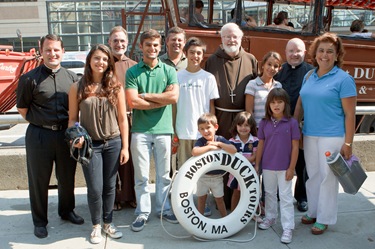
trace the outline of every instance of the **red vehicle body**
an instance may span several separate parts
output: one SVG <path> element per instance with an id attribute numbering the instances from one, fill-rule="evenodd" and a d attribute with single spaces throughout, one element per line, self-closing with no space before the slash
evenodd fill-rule
<path id="1" fill-rule="evenodd" d="M 28 52 L 23 53 L 17 52 L 12 52 L 13 48 L 10 46 L 0 46 L 0 113 L 4 113 L 8 111 L 15 106 L 16 102 L 16 91 L 18 84 L 19 77 L 23 74 L 33 69 L 39 65 L 41 61 L 39 57 L 36 53 L 34 48 Z"/>

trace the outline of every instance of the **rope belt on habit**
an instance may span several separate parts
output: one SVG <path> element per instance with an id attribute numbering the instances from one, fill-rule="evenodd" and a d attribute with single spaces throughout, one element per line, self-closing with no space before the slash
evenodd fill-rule
<path id="1" fill-rule="evenodd" d="M 243 109 L 230 109 L 222 108 L 215 106 L 216 109 L 221 111 L 228 112 L 241 112 L 245 110 Z"/>

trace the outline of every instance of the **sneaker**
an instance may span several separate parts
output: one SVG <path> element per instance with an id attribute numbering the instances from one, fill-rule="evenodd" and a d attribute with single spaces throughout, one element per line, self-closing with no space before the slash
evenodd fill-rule
<path id="1" fill-rule="evenodd" d="M 117 239 L 122 237 L 123 236 L 122 232 L 120 232 L 116 226 L 111 223 L 112 224 L 104 224 L 103 228 L 103 232 L 105 233 L 112 238 Z"/>
<path id="2" fill-rule="evenodd" d="M 173 213 L 169 214 L 163 214 L 162 217 L 163 219 L 169 222 L 174 224 L 178 224 L 179 223 L 177 219 Z M 160 216 L 159 217 L 160 219 Z"/>
<path id="3" fill-rule="evenodd" d="M 263 220 L 262 216 L 258 215 L 260 216 L 257 215 L 254 215 L 252 219 L 258 223 L 262 223 L 263 221 Z"/>
<path id="4" fill-rule="evenodd" d="M 147 220 L 144 215 L 139 215 L 132 224 L 131 227 L 132 230 L 136 232 L 143 230 L 144 227 Z"/>
<path id="5" fill-rule="evenodd" d="M 93 244 L 99 244 L 102 240 L 101 230 L 101 226 L 98 224 L 93 226 L 93 230 L 90 236 L 90 242 Z"/>
<path id="6" fill-rule="evenodd" d="M 280 240 L 281 240 L 281 242 L 286 244 L 291 243 L 292 239 L 292 230 L 290 229 L 285 229 L 284 228 L 283 233 Z"/>
<path id="7" fill-rule="evenodd" d="M 261 230 L 265 230 L 267 229 L 275 224 L 276 224 L 276 219 L 274 218 L 271 219 L 265 218 L 262 223 L 259 223 L 258 228 L 263 229 Z"/>
<path id="8" fill-rule="evenodd" d="M 211 216 L 212 213 L 210 208 L 206 205 L 204 211 L 204 216 L 209 217 L 207 216 Z"/>

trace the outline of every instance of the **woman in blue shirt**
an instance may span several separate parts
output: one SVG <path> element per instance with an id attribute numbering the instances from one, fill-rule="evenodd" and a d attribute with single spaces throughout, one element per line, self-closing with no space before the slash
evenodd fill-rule
<path id="1" fill-rule="evenodd" d="M 304 136 L 304 151 L 306 162 L 306 167 L 309 178 L 306 184 L 307 196 L 309 207 L 307 214 L 303 216 L 301 220 L 303 224 L 313 224 L 311 231 L 316 235 L 324 233 L 328 226 L 336 223 L 338 207 L 337 199 L 338 195 L 338 180 L 328 166 L 326 160 L 325 151 L 340 152 L 346 160 L 352 155 L 352 145 L 355 128 L 356 89 L 354 79 L 347 73 L 341 69 L 343 63 L 344 51 L 343 45 L 341 40 L 336 34 L 330 33 L 326 33 L 316 38 L 310 47 L 309 52 L 313 61 L 313 65 L 317 67 L 312 73 L 308 72 L 305 77 L 301 90 L 295 113 L 295 117 L 299 117 L 303 108 L 304 119 L 304 123 L 302 131 Z"/>

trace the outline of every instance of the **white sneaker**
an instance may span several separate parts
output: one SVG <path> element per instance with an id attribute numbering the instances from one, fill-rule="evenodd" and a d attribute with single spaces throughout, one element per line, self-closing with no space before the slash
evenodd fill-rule
<path id="1" fill-rule="evenodd" d="M 103 228 L 103 232 L 110 236 L 112 238 L 117 239 L 122 237 L 123 236 L 122 232 L 120 232 L 116 226 L 111 223 L 112 224 L 104 224 Z"/>
<path id="2" fill-rule="evenodd" d="M 98 224 L 93 226 L 93 230 L 90 236 L 90 242 L 93 244 L 99 244 L 102 240 L 101 230 L 101 226 Z"/>
<path id="3" fill-rule="evenodd" d="M 259 223 L 258 228 L 263 229 L 261 230 L 265 230 L 267 229 L 275 224 L 276 224 L 276 219 L 274 218 L 270 219 L 266 218 L 264 218 L 262 223 Z"/>
<path id="4" fill-rule="evenodd" d="M 285 229 L 283 232 L 283 233 L 280 240 L 281 240 L 281 242 L 286 244 L 291 243 L 292 239 L 292 230 L 290 229 Z"/>

